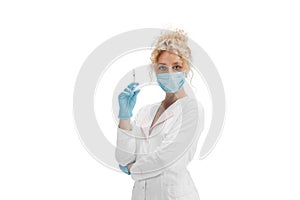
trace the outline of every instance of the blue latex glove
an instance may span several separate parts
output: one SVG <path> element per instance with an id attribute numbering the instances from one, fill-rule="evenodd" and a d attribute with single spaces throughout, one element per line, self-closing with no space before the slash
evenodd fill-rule
<path id="1" fill-rule="evenodd" d="M 139 83 L 135 82 L 133 82 L 129 84 L 127 88 L 125 88 L 123 92 L 119 94 L 118 98 L 119 106 L 119 113 L 118 118 L 121 119 L 130 119 L 132 116 L 132 111 L 136 103 L 136 99 L 137 95 L 140 91 L 140 90 L 133 91 L 134 89 Z"/>
<path id="2" fill-rule="evenodd" d="M 129 175 L 130 175 L 130 171 L 128 170 L 127 166 L 123 166 L 119 164 L 119 168 L 125 173 Z"/>

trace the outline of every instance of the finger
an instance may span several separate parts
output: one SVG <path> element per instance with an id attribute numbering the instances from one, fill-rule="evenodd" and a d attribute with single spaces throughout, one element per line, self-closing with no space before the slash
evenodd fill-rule
<path id="1" fill-rule="evenodd" d="M 135 97 L 140 91 L 140 89 L 139 89 L 135 91 L 134 93 Z"/>
<path id="2" fill-rule="evenodd" d="M 127 94 L 124 92 L 123 92 L 119 94 L 119 98 L 127 98 L 128 94 Z"/>
<path id="3" fill-rule="evenodd" d="M 129 94 L 132 94 L 134 92 L 128 88 L 125 88 L 124 91 L 125 92 Z"/>
<path id="4" fill-rule="evenodd" d="M 128 87 L 129 88 L 132 90 L 138 85 L 140 84 L 137 82 L 133 82 L 129 84 Z"/>
<path id="5" fill-rule="evenodd" d="M 135 100 L 137 99 L 137 94 L 141 91 L 139 90 L 138 90 L 134 92 L 132 96 L 132 99 Z"/>

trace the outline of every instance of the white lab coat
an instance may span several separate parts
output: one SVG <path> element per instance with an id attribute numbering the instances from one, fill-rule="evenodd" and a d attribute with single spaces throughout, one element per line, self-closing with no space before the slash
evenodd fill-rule
<path id="1" fill-rule="evenodd" d="M 132 179 L 135 181 L 132 191 L 132 200 L 167 200 L 171 199 L 184 200 L 200 200 L 197 190 L 188 170 L 186 168 L 188 164 L 193 158 L 197 147 L 197 143 L 204 126 L 204 111 L 202 105 L 194 98 L 186 96 L 177 100 L 165 110 L 154 125 L 150 128 L 155 115 L 160 105 L 160 102 L 142 107 L 138 112 L 133 122 L 131 122 L 131 130 L 124 130 L 118 127 L 117 130 L 117 147 L 115 153 L 116 160 L 119 164 L 124 166 L 135 161 L 130 170 Z"/>

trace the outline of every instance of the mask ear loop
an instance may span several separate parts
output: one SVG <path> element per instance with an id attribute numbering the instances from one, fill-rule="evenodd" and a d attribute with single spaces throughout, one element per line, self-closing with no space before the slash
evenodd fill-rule
<path id="1" fill-rule="evenodd" d="M 194 71 L 193 68 L 190 68 L 190 72 L 188 76 L 190 78 L 187 78 L 192 89 L 193 88 L 196 92 L 198 90 L 196 86 L 192 84 L 192 79 L 194 75 Z"/>

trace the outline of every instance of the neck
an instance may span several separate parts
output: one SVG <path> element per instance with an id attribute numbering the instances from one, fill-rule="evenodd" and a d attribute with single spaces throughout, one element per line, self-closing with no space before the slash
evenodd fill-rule
<path id="1" fill-rule="evenodd" d="M 167 107 L 176 101 L 176 100 L 181 98 L 187 96 L 187 95 L 184 90 L 182 86 L 182 88 L 180 90 L 174 93 L 166 93 L 165 98 L 163 101 L 163 102 L 165 106 L 166 107 Z"/>

